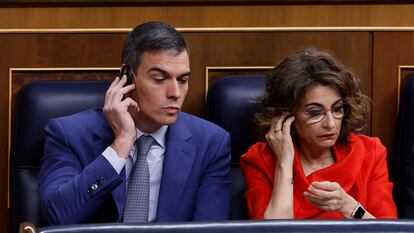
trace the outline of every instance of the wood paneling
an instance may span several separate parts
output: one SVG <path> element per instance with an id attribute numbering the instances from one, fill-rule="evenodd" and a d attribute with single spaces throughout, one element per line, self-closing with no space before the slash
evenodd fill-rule
<path id="1" fill-rule="evenodd" d="M 208 87 L 210 86 L 216 81 L 227 76 L 242 75 L 267 75 L 274 66 L 269 66 L 257 67 L 259 66 L 251 67 L 246 66 L 238 67 L 233 67 L 225 66 L 223 67 L 207 67 L 206 70 L 206 92 L 208 92 Z"/>
<path id="2" fill-rule="evenodd" d="M 298 49 L 311 46 L 333 51 L 343 62 L 351 67 L 358 73 L 366 87 L 365 91 L 370 97 L 371 93 L 371 38 L 369 32 L 262 32 L 256 33 L 252 32 L 238 33 L 190 33 L 183 33 L 189 42 L 191 53 L 192 78 L 190 82 L 190 88 L 189 97 L 186 102 L 191 108 L 192 113 L 199 115 L 203 115 L 203 105 L 204 87 L 204 71 L 203 67 L 210 66 L 272 66 L 278 63 L 284 57 Z"/>
<path id="3" fill-rule="evenodd" d="M 365 92 L 371 97 L 372 75 L 372 34 L 368 32 L 310 32 L 183 32 L 190 45 L 190 55 L 192 74 L 190 81 L 190 90 L 184 106 L 185 111 L 200 116 L 204 115 L 205 75 L 206 67 L 218 66 L 222 67 L 235 66 L 239 67 L 262 66 L 273 66 L 290 53 L 301 48 L 312 46 L 331 51 L 348 66 L 352 67 L 361 78 L 366 87 Z M 7 135 L 9 83 L 8 79 L 9 68 L 36 67 L 44 68 L 69 67 L 119 67 L 121 50 L 125 33 L 40 33 L 26 33 L 24 34 L 0 34 L 1 53 L 4 58 L 0 60 L 0 156 L 0 186 L 1 190 L 7 190 Z M 0 232 L 6 232 L 8 223 L 7 197 L 5 192 L 0 192 L 0 226 L 4 227 Z M 12 80 L 13 83 L 19 80 Z"/>
<path id="4" fill-rule="evenodd" d="M 374 36 L 373 73 L 373 105 L 374 103 L 372 122 L 372 134 L 381 138 L 381 139 L 386 146 L 389 154 L 392 158 L 392 145 L 394 140 L 397 115 L 398 83 L 398 71 L 400 65 L 414 65 L 414 32 L 375 32 Z"/>
<path id="5" fill-rule="evenodd" d="M 207 4 L 221 4 L 219 5 L 228 4 L 284 4 L 327 4 L 350 3 L 367 4 L 390 3 L 402 3 L 411 2 L 411 0 L 295 0 L 294 2 L 287 0 L 61 0 L 57 3 L 67 3 L 86 4 L 119 4 L 119 3 L 160 5 L 160 4 L 165 5 L 179 5 L 196 4 L 200 5 Z M 0 0 L 0 3 L 5 3 L 17 5 L 21 5 L 29 3 L 34 4 L 47 4 L 52 5 L 58 2 L 55 0 Z"/>
<path id="6" fill-rule="evenodd" d="M 121 4 L 108 6 L 97 4 L 93 6 L 83 7 L 78 5 L 54 6 L 0 7 L 0 29 L 15 28 L 27 29 L 40 28 L 131 28 L 143 21 L 158 20 L 167 22 L 177 27 L 278 27 L 355 26 L 414 26 L 414 18 L 412 14 L 414 10 L 414 4 L 368 4 L 356 5 L 352 4 L 308 5 L 248 5 L 214 5 L 200 6 L 196 4 L 180 6 L 169 5 L 165 6 L 156 6 L 134 5 L 126 6 Z"/>

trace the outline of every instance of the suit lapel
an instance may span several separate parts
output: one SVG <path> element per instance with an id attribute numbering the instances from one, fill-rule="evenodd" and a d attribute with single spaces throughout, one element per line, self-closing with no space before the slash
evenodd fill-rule
<path id="1" fill-rule="evenodd" d="M 183 121 L 183 116 L 181 113 L 175 124 L 169 126 L 166 137 L 166 149 L 164 161 L 162 178 L 161 182 L 157 213 L 157 219 L 158 221 L 160 216 L 176 216 L 176 211 L 186 184 L 191 171 L 192 165 L 195 157 L 196 149 L 195 145 L 192 142 L 191 134 L 188 130 Z"/>
<path id="2" fill-rule="evenodd" d="M 98 156 L 111 144 L 114 139 L 114 134 L 111 128 L 103 114 L 101 118 L 97 120 L 99 125 L 94 130 L 94 140 L 93 144 L 91 148 L 93 155 Z M 122 216 L 124 208 L 125 195 L 126 187 L 126 180 L 125 169 L 122 169 L 120 175 L 122 182 L 118 187 L 114 189 L 111 193 L 115 202 L 118 212 L 118 216 Z M 96 157 L 92 158 L 95 159 Z"/>

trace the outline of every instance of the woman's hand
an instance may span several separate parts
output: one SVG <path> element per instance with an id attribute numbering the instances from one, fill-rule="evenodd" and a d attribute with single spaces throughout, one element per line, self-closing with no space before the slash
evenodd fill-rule
<path id="1" fill-rule="evenodd" d="M 272 120 L 272 124 L 270 128 L 265 137 L 267 142 L 271 148 L 278 162 L 278 166 L 286 166 L 290 168 L 293 166 L 294 156 L 294 148 L 292 138 L 290 133 L 291 125 L 295 118 L 294 116 L 289 116 L 288 113 L 285 113 L 280 116 L 276 117 Z"/>
<path id="2" fill-rule="evenodd" d="M 272 196 L 264 213 L 264 219 L 293 219 L 293 174 L 294 148 L 292 138 L 290 134 L 290 127 L 295 118 L 286 114 L 276 117 L 272 120 L 272 124 L 266 136 L 266 140 L 277 160 L 277 169 L 275 169 L 274 182 L 273 187 Z"/>
<path id="3" fill-rule="evenodd" d="M 345 192 L 339 184 L 335 182 L 324 181 L 320 182 L 313 182 L 308 188 L 304 195 L 308 200 L 312 204 L 321 209 L 327 211 L 335 211 L 341 213 L 344 217 L 349 219 L 356 207 L 358 202 L 351 196 Z"/>

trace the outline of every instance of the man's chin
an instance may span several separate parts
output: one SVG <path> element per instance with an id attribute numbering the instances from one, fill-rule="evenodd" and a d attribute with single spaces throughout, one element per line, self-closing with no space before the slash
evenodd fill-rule
<path id="1" fill-rule="evenodd" d="M 163 119 L 162 122 L 163 125 L 171 125 L 175 123 L 177 119 L 178 115 L 179 114 L 176 114 L 172 116 L 168 116 Z"/>

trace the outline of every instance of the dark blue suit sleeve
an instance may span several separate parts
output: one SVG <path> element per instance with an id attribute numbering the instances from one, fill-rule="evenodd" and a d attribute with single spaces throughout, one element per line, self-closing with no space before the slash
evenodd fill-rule
<path id="1" fill-rule="evenodd" d="M 230 196 L 230 187 L 231 183 L 230 178 L 230 162 L 231 158 L 230 147 L 230 136 L 227 132 L 222 134 L 222 137 L 216 137 L 211 146 L 213 151 L 215 152 L 211 158 L 201 178 L 200 186 L 199 187 L 193 217 L 193 221 L 218 220 L 229 220 Z"/>
<path id="2" fill-rule="evenodd" d="M 45 128 L 46 136 L 45 147 L 39 177 L 39 188 L 41 203 L 41 210 L 43 215 L 49 224 L 74 224 L 87 222 L 108 196 L 112 190 L 119 185 L 122 181 L 119 176 L 106 159 L 101 155 L 92 155 L 87 141 L 82 146 L 78 140 L 72 140 L 72 137 L 81 136 L 66 128 L 57 120 L 51 120 Z"/>

